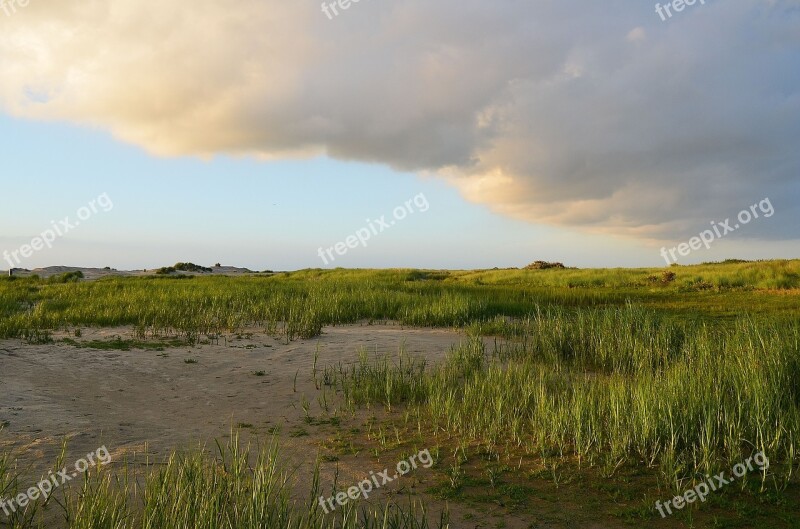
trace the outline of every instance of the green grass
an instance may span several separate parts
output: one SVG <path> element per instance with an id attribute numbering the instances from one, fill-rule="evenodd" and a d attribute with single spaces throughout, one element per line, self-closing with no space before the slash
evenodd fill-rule
<path id="1" fill-rule="evenodd" d="M 800 465 L 800 322 L 763 322 L 746 317 L 716 326 L 703 322 L 677 322 L 632 304 L 617 308 L 585 309 L 544 308 L 520 321 L 499 320 L 471 329 L 478 334 L 490 331 L 508 339 L 488 351 L 479 337 L 453 350 L 443 364 L 429 366 L 402 353 L 395 358 L 363 356 L 355 366 L 323 372 L 353 406 L 374 403 L 403 410 L 400 423 L 415 426 L 430 436 L 441 435 L 458 440 L 453 444 L 507 459 L 544 455 L 597 468 L 610 478 L 620 465 L 643 466 L 669 490 L 679 493 L 704 476 L 728 469 L 759 451 L 770 459 L 770 472 L 754 473 L 761 492 L 780 492 L 789 486 Z"/>
<path id="2" fill-rule="evenodd" d="M 404 510 L 392 503 L 381 506 L 359 505 L 353 502 L 328 514 L 324 514 L 317 500 L 322 494 L 317 471 L 310 477 L 311 491 L 301 491 L 308 501 L 298 501 L 292 485 L 292 474 L 278 464 L 280 459 L 276 443 L 255 448 L 241 445 L 237 434 L 224 446 L 218 444 L 216 457 L 201 449 L 186 453 L 173 453 L 163 462 L 148 461 L 143 472 L 137 474 L 138 465 L 124 464 L 115 472 L 103 467 L 88 473 L 85 480 L 77 485 L 67 484 L 59 490 L 58 509 L 62 509 L 69 529 L 424 529 L 446 526 L 446 519 L 434 526 L 427 522 L 424 507 L 414 501 Z M 36 514 L 44 504 L 40 499 L 6 519 L 9 529 L 32 529 L 40 527 Z M 0 492 L 17 490 L 6 459 L 0 457 Z"/>
<path id="3" fill-rule="evenodd" d="M 800 261 L 736 262 L 651 269 L 581 270 L 573 269 L 450 271 L 396 270 L 309 270 L 265 276 L 113 278 L 62 282 L 20 277 L 0 280 L 0 337 L 49 344 L 53 332 L 78 328 L 133 326 L 135 340 L 65 342 L 100 349 L 158 348 L 168 343 L 188 344 L 254 328 L 289 341 L 317 337 L 324 325 L 392 321 L 415 326 L 464 328 L 473 338 L 437 365 L 406 355 L 376 357 L 362 353 L 357 363 L 313 369 L 323 417 L 329 402 L 340 397 L 349 408 L 373 404 L 386 407 L 390 422 L 364 434 L 353 430 L 342 444 L 365 435 L 385 449 L 405 446 L 400 432 L 416 431 L 417 441 L 434 441 L 455 456 L 437 488 L 439 496 L 461 502 L 473 490 L 493 489 L 482 501 L 498 501 L 522 509 L 531 485 L 519 479 L 524 467 L 562 487 L 570 472 L 592 471 L 599 489 L 627 504 L 617 509 L 622 517 L 647 519 L 652 492 L 622 483 L 623 475 L 659 482 L 658 499 L 690 488 L 693 483 L 762 451 L 771 459 L 769 472 L 753 474 L 743 490 L 757 499 L 744 501 L 729 491 L 707 504 L 718 510 L 727 504 L 719 524 L 729 524 L 756 508 L 760 517 L 780 505 L 782 517 L 800 515 L 785 494 L 796 489 L 800 458 Z M 317 518 L 313 506 L 292 504 L 285 495 L 285 483 L 269 454 L 250 469 L 230 447 L 212 461 L 200 453 L 177 457 L 155 470 L 136 499 L 144 508 L 143 519 L 136 518 L 128 485 L 99 479 L 68 503 L 76 528 L 241 527 L 331 527 L 334 522 Z M 502 471 L 492 467 L 477 477 L 466 472 L 476 455 L 516 470 Z M 390 527 L 418 527 L 415 516 L 392 510 Z M 377 510 L 360 526 L 351 518 L 337 520 L 344 527 L 381 527 Z M 324 422 L 309 415 L 311 401 L 302 396 L 308 427 Z M 287 432 L 297 439 L 311 435 L 304 427 Z M 487 335 L 498 337 L 492 347 L 484 346 Z M 9 478 L 0 474 L 0 487 L 9 487 Z"/>
<path id="4" fill-rule="evenodd" d="M 16 477 L 14 473 L 13 464 L 10 454 L 2 452 L 0 452 L 0 499 L 11 498 L 16 490 Z M 2 434 L 2 430 L 9 424 L 3 422 L 0 426 L 0 434 Z"/>
<path id="5" fill-rule="evenodd" d="M 677 278 L 668 284 L 654 283 L 648 278 L 662 274 L 660 269 L 580 270 L 501 270 L 440 272 L 405 270 L 309 270 L 265 276 L 231 277 L 188 277 L 183 280 L 108 277 L 94 281 L 53 283 L 36 278 L 5 278 L 0 281 L 0 338 L 19 337 L 34 330 L 47 331 L 71 327 L 135 326 L 138 337 L 178 334 L 193 342 L 202 335 L 236 331 L 249 326 L 263 327 L 265 331 L 288 340 L 318 336 L 323 325 L 392 320 L 415 326 L 464 326 L 502 316 L 517 318 L 528 317 L 537 306 L 588 307 L 621 306 L 630 300 L 680 318 L 732 318 L 748 310 L 758 318 L 788 318 L 800 311 L 800 298 L 793 289 L 800 287 L 800 261 L 773 261 L 767 262 L 671 267 Z"/>

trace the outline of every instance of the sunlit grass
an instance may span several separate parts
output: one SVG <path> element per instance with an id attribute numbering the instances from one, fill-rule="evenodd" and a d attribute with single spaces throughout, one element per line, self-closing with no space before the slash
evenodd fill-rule
<path id="1" fill-rule="evenodd" d="M 727 468 L 760 450 L 774 462 L 769 486 L 783 488 L 798 463 L 800 418 L 800 323 L 757 323 L 744 317 L 730 325 L 677 324 L 634 306 L 611 309 L 587 309 L 575 313 L 557 309 L 539 311 L 534 317 L 517 322 L 494 321 L 492 330 L 510 340 L 487 352 L 480 338 L 454 349 L 443 364 L 429 367 L 412 359 L 364 359 L 350 370 L 341 368 L 332 376 L 352 404 L 379 403 L 387 406 L 409 405 L 405 420 L 479 444 L 491 452 L 554 453 L 600 464 L 622 461 L 646 466 L 660 473 L 666 484 L 678 490 L 687 480 Z"/>
<path id="2" fill-rule="evenodd" d="M 327 514 L 322 510 L 318 498 L 322 495 L 318 472 L 299 481 L 304 484 L 302 489 L 296 487 L 293 473 L 281 466 L 277 443 L 256 447 L 243 445 L 236 434 L 226 445 L 217 445 L 216 457 L 202 449 L 184 453 L 173 452 L 165 461 L 147 461 L 142 472 L 137 465 L 124 462 L 118 464 L 115 470 L 101 467 L 88 473 L 77 485 L 68 484 L 58 491 L 58 508 L 62 511 L 67 529 L 426 529 L 447 526 L 447 517 L 444 513 L 436 524 L 431 525 L 424 507 L 413 499 L 401 508 L 398 504 L 360 505 L 353 501 Z M 37 514 L 43 502 L 40 498 L 19 511 L 7 521 L 10 529 L 33 529 L 41 527 Z M 10 490 L 9 459 L 0 456 L 0 487 Z M 297 500 L 304 495 L 308 500 Z"/>
<path id="3" fill-rule="evenodd" d="M 670 267 L 675 280 L 662 281 L 664 269 L 427 271 L 407 270 L 312 270 L 251 277 L 107 278 L 95 281 L 45 281 L 34 278 L 0 279 L 0 338 L 19 338 L 30 344 L 47 345 L 61 329 L 80 339 L 79 328 L 131 326 L 132 337 L 108 342 L 66 341 L 86 348 L 121 349 L 184 344 L 256 328 L 287 341 L 317 337 L 325 325 L 392 321 L 407 325 L 463 328 L 473 337 L 438 364 L 410 356 L 378 357 L 363 352 L 355 365 L 313 366 L 322 410 L 338 409 L 336 390 L 348 409 L 364 405 L 384 406 L 420 433 L 449 439 L 463 455 L 468 446 L 509 459 L 520 454 L 587 465 L 610 477 L 620 465 L 640 466 L 676 492 L 761 450 L 772 462 L 769 473 L 758 476 L 761 491 L 781 491 L 797 473 L 800 426 L 800 260 Z M 425 527 L 420 511 L 340 509 L 333 518 L 323 518 L 312 502 L 296 503 L 285 471 L 277 466 L 273 446 L 249 454 L 236 444 L 220 448 L 216 458 L 200 451 L 171 457 L 164 465 L 150 467 L 144 486 L 119 474 L 94 476 L 64 504 L 73 528 L 153 529 L 206 527 L 237 528 Z M 0 457 L 0 492 L 14 492 L 11 460 Z M 462 468 L 454 463 L 449 479 L 453 488 L 464 479 Z M 18 517 L 10 526 L 19 529 L 33 528 L 30 518 Z M 287 434 L 295 439 L 311 435 L 299 426 Z M 312 402 L 303 395 L 301 407 L 309 420 Z M 487 349 L 485 336 L 498 337 Z"/>
<path id="4" fill-rule="evenodd" d="M 61 283 L 29 278 L 5 278 L 0 281 L 0 337 L 20 337 L 26 333 L 75 327 L 135 326 L 138 339 L 176 333 L 193 342 L 203 334 L 212 335 L 254 326 L 287 340 L 318 336 L 323 326 L 363 321 L 397 321 L 408 325 L 458 327 L 492 320 L 498 316 L 521 318 L 530 316 L 537 306 L 587 307 L 622 306 L 629 300 L 685 316 L 732 316 L 739 312 L 753 310 L 756 317 L 788 317 L 800 310 L 800 296 L 770 294 L 769 289 L 799 288 L 800 261 L 774 261 L 770 262 L 672 267 L 677 279 L 668 284 L 654 283 L 648 278 L 663 271 L 658 269 L 612 270 L 502 270 L 467 272 L 424 272 L 408 270 L 357 271 L 343 270 L 310 270 L 266 276 L 231 277 L 195 277 L 184 279 L 120 278 L 109 277 L 99 280 Z"/>

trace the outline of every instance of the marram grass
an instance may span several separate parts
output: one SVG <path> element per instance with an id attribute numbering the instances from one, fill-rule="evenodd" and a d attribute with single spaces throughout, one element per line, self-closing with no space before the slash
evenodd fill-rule
<path id="1" fill-rule="evenodd" d="M 69 529 L 429 529 L 449 527 L 446 513 L 441 514 L 435 523 L 431 523 L 423 505 L 409 498 L 408 505 L 388 504 L 381 506 L 358 505 L 355 501 L 326 515 L 319 506 L 320 484 L 317 471 L 311 477 L 309 490 L 296 490 L 292 473 L 280 466 L 277 445 L 273 443 L 259 448 L 243 447 L 236 435 L 226 446 L 218 445 L 218 455 L 214 457 L 204 450 L 172 454 L 165 462 L 147 463 L 143 474 L 134 476 L 128 464 L 116 469 L 102 468 L 87 473 L 80 485 L 67 486 L 58 491 L 58 504 L 63 512 L 63 522 L 57 526 Z M 40 499 L 8 521 L 11 529 L 45 529 L 36 513 L 41 505 Z M 7 483 L 11 491 L 13 479 L 0 458 L 0 484 Z M 300 495 L 307 497 L 305 501 L 296 499 Z"/>
<path id="2" fill-rule="evenodd" d="M 560 306 L 570 308 L 623 306 L 628 300 L 683 317 L 730 317 L 747 310 L 762 318 L 796 318 L 800 307 L 800 296 L 788 295 L 800 288 L 800 261 L 773 261 L 767 262 L 671 267 L 677 278 L 669 283 L 658 281 L 663 269 L 580 270 L 501 270 L 434 272 L 403 270 L 310 270 L 266 276 L 165 278 L 109 277 L 93 281 L 48 282 L 34 277 L 0 278 L 0 338 L 33 337 L 34 341 L 44 338 L 39 333 L 62 328 L 88 326 L 135 326 L 139 337 L 178 333 L 189 339 L 256 326 L 288 340 L 318 336 L 323 326 L 364 321 L 396 321 L 407 325 L 457 327 L 490 321 L 496 317 L 526 318 L 539 306 Z"/>
<path id="3" fill-rule="evenodd" d="M 800 435 L 800 323 L 756 323 L 746 318 L 716 328 L 700 324 L 677 324 L 634 306 L 610 309 L 592 309 L 571 313 L 558 309 L 543 310 L 522 322 L 497 323 L 511 340 L 487 352 L 482 339 L 477 338 L 453 350 L 443 364 L 431 367 L 402 355 L 397 360 L 363 358 L 354 368 L 340 369 L 334 378 L 352 404 L 408 405 L 410 421 L 476 442 L 495 452 L 509 446 L 532 454 L 546 452 L 602 461 L 626 461 L 659 469 L 674 487 L 684 480 L 723 469 L 761 450 L 773 463 L 771 478 L 779 488 L 789 480 L 798 462 Z"/>
<path id="4" fill-rule="evenodd" d="M 465 443 L 479 444 L 490 452 L 560 455 L 613 468 L 623 462 L 656 470 L 675 491 L 761 451 L 770 459 L 770 471 L 760 476 L 762 488 L 783 488 L 797 471 L 800 426 L 800 260 L 671 267 L 677 278 L 666 283 L 659 280 L 664 270 L 495 270 L 458 272 L 311 270 L 263 277 L 170 279 L 120 278 L 63 283 L 32 278 L 0 279 L 0 338 L 21 338 L 32 343 L 48 343 L 52 329 L 132 325 L 136 340 L 175 333 L 189 340 L 255 326 L 288 340 L 318 336 L 323 326 L 388 320 L 410 325 L 466 328 L 474 339 L 451 352 L 446 362 L 436 365 L 404 355 L 398 358 L 362 357 L 354 366 L 323 369 L 324 385 L 336 387 L 351 406 L 373 404 L 404 410 L 403 417 L 432 435 L 442 432 Z M 231 445 L 214 458 L 200 452 L 173 456 L 166 464 L 132 480 L 126 473 L 91 475 L 82 490 L 69 490 L 63 507 L 70 528 L 241 528 L 427 527 L 422 507 L 367 509 L 350 506 L 324 518 L 311 500 L 298 501 L 270 448 L 258 451 L 256 465 Z M 15 489 L 10 460 L 0 458 L 0 492 Z M 11 522 L 10 528 L 35 528 L 36 506 Z M 485 336 L 499 337 L 488 348 Z"/>

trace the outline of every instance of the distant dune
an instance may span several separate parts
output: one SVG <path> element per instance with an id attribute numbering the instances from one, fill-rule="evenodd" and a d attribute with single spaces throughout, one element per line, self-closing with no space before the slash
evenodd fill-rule
<path id="1" fill-rule="evenodd" d="M 109 268 L 97 268 L 66 266 L 48 266 L 50 267 L 36 268 L 31 270 L 16 268 L 14 270 L 14 275 L 19 276 L 27 276 L 36 275 L 45 278 L 64 273 L 79 271 L 83 273 L 85 279 L 96 279 L 107 276 L 124 276 L 129 277 L 155 275 L 159 268 L 143 270 L 120 270 Z M 237 275 L 258 273 L 249 269 L 240 267 L 230 266 L 216 266 L 211 268 L 211 272 L 175 272 L 186 275 Z M 4 270 L 1 275 L 8 275 L 8 271 Z"/>

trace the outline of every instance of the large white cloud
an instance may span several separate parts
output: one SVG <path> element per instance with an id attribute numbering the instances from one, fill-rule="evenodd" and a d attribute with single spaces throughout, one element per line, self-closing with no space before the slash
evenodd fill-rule
<path id="1" fill-rule="evenodd" d="M 302 156 L 325 153 L 336 158 L 384 163 L 399 169 L 439 174 L 460 187 L 466 196 L 504 213 L 528 220 L 650 237 L 675 237 L 729 216 L 769 195 L 782 221 L 756 224 L 747 232 L 770 238 L 797 238 L 800 158 L 800 5 L 797 0 L 735 0 L 699 2 L 663 23 L 648 2 L 613 0 L 605 3 L 570 0 L 362 0 L 329 21 L 317 0 L 196 0 L 190 3 L 147 0 L 31 0 L 30 5 L 0 19 L 0 103 L 7 113 L 33 119 L 64 120 L 106 128 L 119 138 L 162 155 L 250 154 L 268 157 Z"/>

